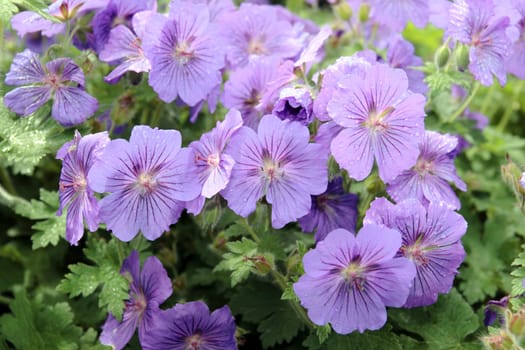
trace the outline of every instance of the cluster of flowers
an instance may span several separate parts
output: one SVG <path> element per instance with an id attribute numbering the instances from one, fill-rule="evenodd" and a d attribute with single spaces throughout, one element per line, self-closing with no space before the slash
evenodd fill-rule
<path id="1" fill-rule="evenodd" d="M 483 84 L 492 84 L 492 73 L 503 83 L 507 71 L 517 75 L 523 74 L 523 35 L 513 41 L 510 29 L 523 30 L 523 1 L 501 1 L 517 9 L 512 18 L 500 15 L 503 7 L 490 0 L 422 1 L 348 1 L 353 9 L 370 8 L 369 16 L 363 20 L 356 10 L 347 20 L 348 30 L 360 30 L 369 46 L 386 49 L 385 58 L 368 49 L 340 59 L 314 76 L 315 87 L 305 78 L 313 64 L 322 60 L 324 43 L 336 35 L 328 26 L 320 28 L 276 6 L 243 4 L 237 9 L 230 1 L 172 1 L 167 15 L 157 13 L 155 1 L 93 0 L 55 2 L 47 12 L 70 21 L 95 10 L 88 41 L 75 44 L 93 49 L 101 60 L 119 65 L 104 79 L 113 84 L 127 71 L 149 72 L 148 81 L 163 102 L 182 102 L 192 108 L 194 119 L 205 101 L 212 112 L 219 101 L 230 110 L 222 122 L 184 149 L 179 131 L 134 126 L 129 141 L 121 139 L 110 140 L 106 132 L 81 137 L 79 133 L 56 154 L 64 162 L 60 180 L 60 210 L 67 208 L 67 240 L 76 245 L 84 233 L 84 220 L 92 232 L 103 222 L 120 240 L 130 241 L 140 230 L 147 239 L 154 240 L 176 222 L 184 209 L 197 216 L 207 199 L 220 194 L 236 214 L 247 218 L 263 196 L 272 207 L 272 226 L 278 229 L 296 220 L 305 232 L 316 232 L 317 247 L 304 256 L 305 274 L 293 287 L 313 322 L 320 325 L 330 323 L 338 334 L 380 328 L 386 321 L 385 306 L 412 307 L 432 304 L 440 293 L 448 292 L 465 254 L 460 239 L 466 230 L 466 223 L 456 211 L 461 205 L 449 182 L 464 192 L 466 185 L 456 174 L 454 160 L 460 148 L 457 137 L 424 130 L 426 91 L 423 73 L 412 68 L 422 64 L 412 45 L 396 33 L 410 21 L 421 27 L 429 22 L 446 29 L 451 38 L 470 47 L 470 72 Z M 96 101 L 84 91 L 83 73 L 70 59 L 56 59 L 43 66 L 36 55 L 27 51 L 16 56 L 5 83 L 16 85 L 34 84 L 15 89 L 5 96 L 5 104 L 19 114 L 28 114 L 54 96 L 52 116 L 65 126 L 80 123 L 96 111 Z M 341 174 L 329 174 L 327 162 L 330 156 L 357 182 L 366 179 L 375 165 L 393 203 L 382 197 L 375 200 L 367 212 L 362 229 L 356 234 L 358 196 L 344 191 Z M 29 12 L 14 17 L 12 26 L 22 35 L 36 30 L 51 37 L 66 30 L 64 24 L 49 25 Z M 223 73 L 229 76 L 221 92 Z M 99 202 L 94 193 L 106 194 Z"/>
<path id="2" fill-rule="evenodd" d="M 152 350 L 182 349 L 187 350 L 212 349 L 237 350 L 235 334 L 236 330 L 234 319 L 227 305 L 211 313 L 206 304 L 201 301 L 178 304 L 167 310 L 162 310 L 158 307 L 172 295 L 172 283 L 158 258 L 152 256 L 147 258 L 141 270 L 138 251 L 133 251 L 124 261 L 121 271 L 130 281 L 130 288 L 129 299 L 126 303 L 121 323 L 110 314 L 104 324 L 100 338 L 102 344 L 109 345 L 116 350 L 120 350 L 124 348 L 138 328 L 139 339 L 143 349 Z"/>

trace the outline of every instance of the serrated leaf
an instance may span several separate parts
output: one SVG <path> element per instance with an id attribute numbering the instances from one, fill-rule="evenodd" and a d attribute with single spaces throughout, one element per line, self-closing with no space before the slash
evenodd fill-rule
<path id="1" fill-rule="evenodd" d="M 89 265 L 81 263 L 69 266 L 70 271 L 61 282 L 56 289 L 65 293 L 72 297 L 80 295 L 87 296 L 99 290 L 99 306 L 112 313 L 118 320 L 122 317 L 124 302 L 129 296 L 129 282 L 124 276 L 120 274 L 120 262 L 118 259 L 118 252 L 117 243 L 114 239 L 109 242 L 96 241 L 94 238 L 88 240 L 88 246 L 84 251 L 85 256 L 97 265 Z"/>
<path id="2" fill-rule="evenodd" d="M 280 299 L 281 292 L 271 285 L 255 281 L 251 281 L 251 283 L 238 288 L 236 292 L 231 299 L 229 304 L 235 314 L 242 314 L 244 320 L 258 325 L 257 329 L 261 334 L 261 338 L 264 348 L 291 341 L 304 326 L 288 303 Z"/>
<path id="3" fill-rule="evenodd" d="M 223 260 L 215 267 L 214 271 L 231 271 L 231 286 L 233 287 L 247 278 L 254 267 L 250 258 L 254 257 L 257 253 L 257 243 L 247 238 L 243 237 L 241 241 L 230 242 L 226 245 L 230 252 L 223 255 Z"/>
<path id="4" fill-rule="evenodd" d="M 78 348 L 77 344 L 78 340 L 82 334 L 82 329 L 73 324 L 73 313 L 67 303 L 60 303 L 53 305 L 44 305 L 37 302 L 29 300 L 24 290 L 19 290 L 15 292 L 15 299 L 11 302 L 10 307 L 12 314 L 8 314 L 0 317 L 0 329 L 2 334 L 19 350 L 48 349 L 73 350 Z"/>
<path id="5" fill-rule="evenodd" d="M 431 306 L 411 309 L 393 309 L 389 310 L 389 315 L 394 322 L 400 327 L 410 332 L 420 335 L 428 345 L 430 349 L 455 349 L 469 347 L 475 343 L 479 347 L 479 341 L 466 339 L 477 330 L 480 326 L 478 318 L 470 306 L 463 298 L 460 293 L 453 289 L 449 294 L 440 296 L 437 303 Z"/>
<path id="6" fill-rule="evenodd" d="M 0 22 L 4 27 L 8 26 L 13 15 L 17 13 L 19 10 L 14 1 L 10 0 L 0 0 Z"/>

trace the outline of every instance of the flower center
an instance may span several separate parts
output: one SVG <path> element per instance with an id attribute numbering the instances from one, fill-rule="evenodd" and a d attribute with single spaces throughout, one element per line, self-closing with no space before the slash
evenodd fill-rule
<path id="1" fill-rule="evenodd" d="M 194 334 L 185 338 L 185 346 L 184 350 L 199 350 L 201 345 L 203 344 L 203 340 L 201 335 L 200 332 L 198 332 Z"/>
<path id="2" fill-rule="evenodd" d="M 373 111 L 370 112 L 368 118 L 362 124 L 369 129 L 374 132 L 382 132 L 388 128 L 388 124 L 383 120 L 396 109 L 391 106 L 381 112 Z"/>
<path id="3" fill-rule="evenodd" d="M 60 79 L 56 74 L 50 73 L 44 78 L 45 85 L 46 84 L 53 88 L 53 89 L 57 89 L 61 84 L 61 80 Z"/>
<path id="4" fill-rule="evenodd" d="M 420 233 L 418 237 L 414 243 L 410 245 L 403 244 L 400 249 L 400 253 L 404 256 L 412 261 L 418 265 L 425 265 L 429 263 L 429 259 L 426 255 L 426 252 L 434 249 L 436 247 L 430 246 L 426 246 L 426 247 L 421 244 L 422 239 L 424 234 Z"/>
<path id="5" fill-rule="evenodd" d="M 67 188 L 68 188 L 72 187 L 75 192 L 84 191 L 87 186 L 87 181 L 84 175 L 82 174 L 77 174 L 73 176 L 72 182 L 68 183 L 62 182 L 59 183 L 59 191 L 63 191 Z"/>
<path id="6" fill-rule="evenodd" d="M 284 175 L 284 171 L 280 168 L 278 163 L 269 158 L 266 158 L 263 162 L 262 172 L 264 177 L 271 182 L 272 182 L 279 179 Z"/>
<path id="7" fill-rule="evenodd" d="M 154 177 L 153 174 L 147 173 L 141 173 L 137 178 L 137 180 L 135 184 L 135 186 L 139 191 L 140 195 L 144 196 L 144 195 L 152 193 L 157 185 L 157 181 Z"/>
<path id="8" fill-rule="evenodd" d="M 218 167 L 218 166 L 220 162 L 220 158 L 218 154 L 214 153 L 209 155 L 208 154 L 207 161 L 208 165 L 215 168 Z"/>
<path id="9" fill-rule="evenodd" d="M 365 270 L 362 266 L 361 267 L 358 260 L 356 261 L 352 261 L 347 267 L 343 268 L 340 272 L 341 275 L 344 279 L 349 285 L 358 289 L 359 290 L 363 290 L 366 282 L 364 274 Z"/>
<path id="10" fill-rule="evenodd" d="M 419 175 L 423 176 L 434 171 L 434 163 L 430 160 L 424 159 L 420 157 L 417 161 L 415 167 L 414 165 L 414 169 Z"/>
<path id="11" fill-rule="evenodd" d="M 194 50 L 192 50 L 189 43 L 185 41 L 181 42 L 179 42 L 176 46 L 173 54 L 175 59 L 180 63 L 184 65 L 188 63 L 194 56 Z"/>
<path id="12" fill-rule="evenodd" d="M 142 291 L 136 294 L 132 294 L 132 296 L 130 300 L 126 302 L 126 308 L 128 311 L 132 311 L 132 312 L 141 316 L 144 312 L 146 309 L 147 305 L 147 301 L 145 297 L 143 292 Z"/>
<path id="13" fill-rule="evenodd" d="M 258 37 L 254 37 L 249 41 L 247 50 L 249 54 L 256 55 L 263 55 L 267 53 L 267 52 L 262 39 Z"/>

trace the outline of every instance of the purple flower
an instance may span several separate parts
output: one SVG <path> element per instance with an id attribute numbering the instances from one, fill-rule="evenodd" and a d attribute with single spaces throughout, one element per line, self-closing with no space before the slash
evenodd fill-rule
<path id="1" fill-rule="evenodd" d="M 100 193 L 109 192 L 108 196 L 104 197 L 100 203 L 100 217 L 120 240 L 129 241 L 141 230 L 144 236 L 150 240 L 156 239 L 165 231 L 169 229 L 169 225 L 176 222 L 183 208 L 181 201 L 193 200 L 200 194 L 201 188 L 195 175 L 194 154 L 191 149 L 181 147 L 181 137 L 179 131 L 151 129 L 147 126 L 135 126 L 132 131 L 129 143 L 121 139 L 113 140 L 107 145 L 104 153 L 92 169 L 88 177 L 93 189 Z"/>
<path id="2" fill-rule="evenodd" d="M 44 18 L 38 13 L 30 11 L 23 11 L 12 17 L 11 21 L 12 27 L 16 30 L 18 35 L 22 37 L 26 34 L 30 33 L 41 32 L 43 36 L 52 37 L 65 31 L 66 27 L 66 23 L 57 23 Z M 43 10 L 53 16 L 62 21 L 66 21 L 79 16 L 85 12 L 105 6 L 107 0 L 56 0 L 48 8 Z"/>
<path id="3" fill-rule="evenodd" d="M 345 129 L 333 121 L 329 121 L 320 125 L 314 138 L 315 142 L 323 146 L 323 149 L 330 155 L 330 146 L 333 139 L 337 136 L 339 132 Z"/>
<path id="4" fill-rule="evenodd" d="M 435 303 L 439 293 L 448 293 L 452 286 L 458 268 L 465 256 L 465 252 L 461 243 L 461 238 L 466 232 L 467 224 L 463 217 L 455 212 L 443 203 L 430 203 L 427 209 L 415 199 L 408 199 L 395 206 L 383 198 L 377 198 L 371 205 L 364 220 L 364 224 L 381 224 L 401 232 L 402 238 L 402 244 L 398 254 L 407 258 L 415 264 L 417 273 L 404 306 L 409 307 L 425 306 Z"/>
<path id="5" fill-rule="evenodd" d="M 125 307 L 122 322 L 120 322 L 110 313 L 103 326 L 100 338 L 100 342 L 105 345 L 110 345 L 116 350 L 123 349 L 135 332 L 138 326 L 139 334 L 139 338 L 142 344 L 149 333 L 155 328 L 158 315 L 161 311 L 159 307 L 172 293 L 172 283 L 161 263 L 156 257 L 152 256 L 148 257 L 144 263 L 142 270 L 140 271 L 140 266 L 139 255 L 137 251 L 133 250 L 130 255 L 124 261 L 121 270 L 121 274 L 127 276 L 130 280 L 130 285 L 129 300 L 125 302 Z"/>
<path id="6" fill-rule="evenodd" d="M 344 75 L 351 74 L 355 74 L 364 77 L 365 71 L 374 64 L 376 63 L 376 54 L 372 51 L 368 50 L 366 51 L 359 52 L 351 56 L 338 58 L 336 62 L 321 72 L 323 78 L 321 84 L 320 91 L 315 99 L 313 108 L 315 116 L 322 121 L 330 121 L 331 119 L 327 111 L 327 105 L 335 91 L 338 89 L 338 82 Z"/>
<path id="7" fill-rule="evenodd" d="M 408 89 L 408 80 L 406 74 L 401 69 L 393 69 L 385 65 L 378 64 L 369 68 L 366 72 L 363 80 L 356 84 L 356 78 L 349 75 L 339 82 L 340 89 L 335 91 L 332 98 L 328 104 L 328 112 L 335 122 L 345 128 L 334 138 L 331 144 L 331 151 L 334 157 L 341 167 L 347 170 L 350 176 L 357 180 L 362 180 L 370 174 L 375 159 L 377 163 L 380 177 L 385 182 L 392 180 L 403 171 L 413 166 L 416 162 L 419 152 L 418 143 L 424 134 L 424 113 L 425 97 L 419 94 L 409 94 Z"/>
<path id="8" fill-rule="evenodd" d="M 96 41 L 97 49 L 99 51 L 103 49 L 110 38 L 111 32 L 114 26 L 119 26 L 123 25 L 129 27 L 133 15 L 141 11 L 152 10 L 156 10 L 156 1 L 152 0 L 110 0 L 107 5 L 103 10 L 97 12 L 92 21 L 92 26 Z"/>
<path id="9" fill-rule="evenodd" d="M 428 23 L 430 13 L 428 1 L 424 0 L 369 0 L 371 11 L 371 18 L 381 24 L 386 26 L 395 31 L 402 31 L 409 21 L 413 22 L 415 26 L 422 28 Z"/>
<path id="10" fill-rule="evenodd" d="M 323 48 L 325 43 L 332 34 L 332 30 L 329 25 L 322 26 L 317 34 L 311 38 L 308 44 L 301 53 L 299 58 L 294 64 L 295 67 L 300 67 L 321 61 L 324 54 Z"/>
<path id="11" fill-rule="evenodd" d="M 492 0 L 456 0 L 450 7 L 449 13 L 450 17 L 449 22 L 448 33 L 452 38 L 470 46 L 469 57 L 470 58 L 469 69 L 476 79 L 480 81 L 483 85 L 490 86 L 493 82 L 492 74 L 494 74 L 502 86 L 506 83 L 506 78 L 505 59 L 511 50 L 511 42 L 506 34 L 506 29 L 509 27 L 510 21 L 508 17 L 494 17 L 494 4 Z"/>
<path id="12" fill-rule="evenodd" d="M 56 158 L 62 160 L 62 168 L 60 176 L 59 189 L 59 194 L 60 206 L 56 215 L 62 215 L 63 209 L 67 207 L 66 226 L 66 239 L 73 245 L 77 245 L 84 232 L 84 219 L 91 233 L 96 231 L 100 222 L 99 215 L 99 205 L 87 180 L 87 176 L 92 166 L 101 154 L 106 144 L 110 141 L 106 132 L 99 133 L 82 137 L 78 131 L 75 131 L 75 135 L 73 140 L 64 144 L 57 153 Z"/>
<path id="13" fill-rule="evenodd" d="M 497 319 L 503 325 L 504 319 L 504 312 L 508 305 L 509 301 L 509 297 L 505 296 L 499 300 L 489 300 L 486 305 L 484 311 L 484 324 L 486 327 L 491 326 Z"/>
<path id="14" fill-rule="evenodd" d="M 307 128 L 299 123 L 290 121 L 283 121 L 272 115 L 268 115 L 263 117 L 259 125 L 257 134 L 251 129 L 243 127 L 242 134 L 232 146 L 238 150 L 238 154 L 234 158 L 236 162 L 228 187 L 221 193 L 228 202 L 229 207 L 239 215 L 246 217 L 255 210 L 257 201 L 265 194 L 267 202 L 272 204 L 272 227 L 278 228 L 307 214 L 311 206 L 311 195 L 320 194 L 326 190 L 327 182 L 327 155 L 319 145 L 309 143 L 310 134 Z"/>
<path id="15" fill-rule="evenodd" d="M 151 21 L 164 22 L 152 47 L 145 46 L 146 57 L 151 61 L 151 70 L 149 76 L 149 83 L 164 102 L 172 102 L 178 97 L 185 103 L 191 106 L 206 98 L 211 91 L 221 82 L 221 75 L 220 70 L 224 65 L 224 56 L 221 43 L 214 29 L 210 22 L 208 9 L 204 5 L 180 2 L 176 11 L 172 11 L 168 20 L 159 15 L 151 18 Z"/>
<path id="16" fill-rule="evenodd" d="M 299 41 L 294 36 L 293 29 L 289 22 L 277 18 L 278 14 L 277 10 L 271 6 L 258 5 L 243 3 L 237 11 L 229 15 L 223 29 L 227 48 L 227 60 L 231 68 L 244 67 L 251 61 L 263 57 L 273 57 L 282 59 L 293 58 L 297 55 L 301 48 Z"/>
<path id="17" fill-rule="evenodd" d="M 230 140 L 234 135 L 242 126 L 242 119 L 240 113 L 236 110 L 230 110 L 226 116 L 224 122 L 218 122 L 215 128 L 209 132 L 202 135 L 200 140 L 191 143 L 190 147 L 194 149 L 195 157 L 195 161 L 197 168 L 197 176 L 202 187 L 202 197 L 210 198 L 225 188 L 229 181 L 233 167 L 235 162 L 231 154 L 233 150 L 227 148 Z"/>
<path id="18" fill-rule="evenodd" d="M 99 54 L 100 60 L 106 62 L 121 61 L 117 67 L 108 75 L 103 79 L 107 82 L 111 82 L 121 77 L 125 72 L 132 71 L 139 73 L 142 72 L 147 72 L 151 69 L 151 65 L 149 61 L 145 56 L 144 51 L 141 44 L 145 29 L 146 24 L 146 20 L 150 18 L 147 12 L 141 12 L 133 17 L 132 21 L 133 27 L 133 31 L 126 26 L 120 25 L 112 29 L 109 34 L 108 39 L 104 47 Z"/>
<path id="19" fill-rule="evenodd" d="M 510 8 L 506 8 L 504 14 L 511 16 L 513 16 L 512 23 L 516 33 L 514 33 L 517 38 L 513 45 L 510 53 L 505 62 L 506 69 L 510 73 L 521 79 L 525 79 L 525 2 L 521 0 L 509 0 L 505 1 L 510 5 Z"/>
<path id="20" fill-rule="evenodd" d="M 409 42 L 405 40 L 400 36 L 395 36 L 393 39 L 389 40 L 387 54 L 387 60 L 390 67 L 403 69 L 407 75 L 409 83 L 409 89 L 414 92 L 422 94 L 426 94 L 428 88 L 424 82 L 425 74 L 421 71 L 412 68 L 415 67 L 422 66 L 423 62 L 421 58 L 415 55 L 414 50 L 414 46 Z"/>
<path id="21" fill-rule="evenodd" d="M 351 233 L 343 229 L 334 230 L 312 250 L 305 254 L 303 261 L 305 273 L 293 286 L 295 292 L 308 312 L 309 318 L 317 325 L 331 324 L 332 328 L 339 334 L 347 334 L 357 330 L 361 332 L 367 329 L 373 330 L 381 328 L 385 324 L 387 317 L 385 306 L 401 307 L 405 302 L 415 273 L 414 265 L 404 257 L 395 257 L 401 245 L 401 238 L 398 231 L 379 225 L 371 224 L 364 226 L 356 237 Z"/>
<path id="22" fill-rule="evenodd" d="M 299 219 L 299 223 L 303 231 L 308 232 L 312 232 L 316 228 L 315 238 L 316 242 L 322 241 L 326 237 L 328 233 L 336 229 L 341 228 L 355 234 L 355 230 L 358 214 L 357 210 L 358 198 L 357 194 L 347 193 L 343 190 L 343 181 L 342 177 L 336 177 L 328 183 L 327 191 L 317 196 L 312 196 L 312 206 L 309 213 L 305 216 Z"/>
<path id="23" fill-rule="evenodd" d="M 204 302 L 197 301 L 183 304 L 177 304 L 174 307 L 163 312 L 156 327 L 147 333 L 141 343 L 144 350 L 235 350 L 237 349 L 235 334 L 236 328 L 235 321 L 227 305 L 210 313 L 208 306 Z"/>
<path id="24" fill-rule="evenodd" d="M 312 107 L 313 102 L 310 91 L 305 88 L 293 88 L 288 88 L 281 89 L 279 98 L 275 104 L 273 109 L 272 114 L 283 120 L 297 121 L 306 126 L 312 122 L 314 117 Z"/>
<path id="25" fill-rule="evenodd" d="M 275 59 L 269 59 L 249 64 L 245 67 L 236 70 L 231 73 L 224 87 L 224 92 L 221 100 L 225 107 L 238 109 L 240 111 L 244 121 L 244 125 L 256 129 L 260 119 L 264 112 L 271 113 L 271 107 L 267 106 L 261 105 L 261 100 L 263 92 L 269 83 L 273 81 L 279 77 L 278 73 L 279 61 Z"/>
<path id="26" fill-rule="evenodd" d="M 5 83 L 9 85 L 24 86 L 16 88 L 5 95 L 4 102 L 7 107 L 16 113 L 24 116 L 32 113 L 52 98 L 54 98 L 51 116 L 64 126 L 69 126 L 79 124 L 83 122 L 97 110 L 98 104 L 97 100 L 85 92 L 84 85 L 84 75 L 81 69 L 69 58 L 60 58 L 53 60 L 42 66 L 37 55 L 27 50 L 16 55 L 12 63 L 10 70 L 6 75 Z"/>
<path id="27" fill-rule="evenodd" d="M 433 131 L 426 131 L 423 139 L 419 145 L 420 153 L 416 163 L 411 169 L 403 171 L 400 175 L 390 182 L 387 188 L 388 193 L 397 203 L 407 198 L 415 198 L 424 204 L 443 201 L 453 209 L 459 209 L 462 205 L 448 182 L 453 182 L 461 191 L 466 191 L 466 185 L 457 174 L 454 163 L 454 158 L 449 154 L 456 149 L 458 142 L 457 137 L 445 134 L 443 135 Z"/>

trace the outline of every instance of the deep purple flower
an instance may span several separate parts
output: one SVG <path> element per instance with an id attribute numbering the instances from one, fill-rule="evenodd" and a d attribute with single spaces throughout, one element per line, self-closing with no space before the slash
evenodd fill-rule
<path id="1" fill-rule="evenodd" d="M 139 254 L 134 249 L 124 261 L 121 269 L 121 273 L 130 279 L 130 287 L 129 298 L 125 303 L 125 307 L 122 322 L 120 322 L 110 313 L 103 326 L 99 341 L 103 344 L 112 346 L 116 350 L 120 350 L 124 348 L 138 328 L 139 332 L 139 338 L 142 344 L 149 333 L 155 328 L 158 315 L 161 311 L 159 307 L 172 293 L 172 283 L 161 263 L 155 256 L 148 257 L 144 263 L 142 270 L 140 270 Z"/>
<path id="2" fill-rule="evenodd" d="M 279 98 L 275 104 L 273 109 L 272 114 L 283 120 L 297 121 L 306 126 L 312 122 L 314 117 L 312 108 L 313 102 L 310 91 L 306 88 L 293 88 L 288 88 L 281 89 Z"/>
<path id="3" fill-rule="evenodd" d="M 132 21 L 133 31 L 125 25 L 120 25 L 112 29 L 109 34 L 106 44 L 99 54 L 100 61 L 108 62 L 121 61 L 117 67 L 103 79 L 107 82 L 111 82 L 119 78 L 128 71 L 133 71 L 138 73 L 143 72 L 147 72 L 151 69 L 151 65 L 142 48 L 142 40 L 145 30 L 146 22 L 150 17 L 147 12 L 141 12 L 133 17 Z"/>
<path id="4" fill-rule="evenodd" d="M 256 129 L 262 115 L 271 112 L 271 106 L 260 105 L 263 92 L 269 83 L 273 81 L 279 77 L 278 73 L 279 61 L 275 59 L 269 59 L 249 64 L 245 67 L 236 70 L 231 73 L 224 87 L 224 92 L 221 100 L 225 107 L 238 109 L 240 111 L 244 121 L 244 125 Z"/>
<path id="5" fill-rule="evenodd" d="M 507 295 L 499 300 L 489 300 L 486 305 L 484 311 L 484 324 L 486 327 L 491 326 L 497 319 L 503 325 L 504 319 L 504 312 L 508 306 L 509 298 Z"/>
<path id="6" fill-rule="evenodd" d="M 341 228 L 355 234 L 358 211 L 357 213 L 358 196 L 351 193 L 346 193 L 343 189 L 343 181 L 342 177 L 337 177 L 329 181 L 327 189 L 324 193 L 312 197 L 312 206 L 309 213 L 298 220 L 302 230 L 305 232 L 313 232 L 316 228 L 315 238 L 316 242 L 322 241 L 328 233 L 336 229 Z"/>
<path id="7" fill-rule="evenodd" d="M 229 207 L 239 215 L 246 217 L 255 210 L 257 201 L 266 194 L 266 199 L 272 206 L 272 227 L 281 228 L 286 224 L 296 220 L 309 212 L 311 205 L 311 196 L 323 193 L 327 186 L 327 155 L 319 145 L 309 143 L 310 134 L 307 128 L 298 122 L 288 121 L 283 121 L 271 114 L 263 117 L 259 125 L 257 135 L 251 128 L 243 128 L 242 134 L 231 147 L 237 149 L 239 153 L 234 158 L 236 162 L 227 188 L 220 193 L 227 199 Z"/>
<path id="8" fill-rule="evenodd" d="M 419 145 L 420 152 L 416 164 L 410 169 L 404 171 L 392 181 L 388 184 L 387 192 L 397 203 L 407 198 L 415 198 L 425 205 L 431 202 L 438 202 L 442 201 L 454 209 L 459 209 L 462 205 L 448 182 L 453 182 L 461 191 L 466 191 L 466 185 L 457 174 L 454 163 L 454 157 L 449 154 L 456 149 L 458 141 L 456 137 L 447 134 L 443 135 L 433 131 L 426 131 L 423 139 Z"/>
<path id="9" fill-rule="evenodd" d="M 466 232 L 467 224 L 463 217 L 455 212 L 443 203 L 430 203 L 427 209 L 415 199 L 408 199 L 395 206 L 383 198 L 377 198 L 371 205 L 364 220 L 365 225 L 373 223 L 383 225 L 401 232 L 402 244 L 397 256 L 404 256 L 415 264 L 417 273 L 404 306 L 409 307 L 425 306 L 435 303 L 440 293 L 448 293 L 452 286 L 458 268 L 465 256 L 465 252 L 461 243 L 461 238 Z"/>
<path id="10" fill-rule="evenodd" d="M 227 305 L 210 313 L 208 306 L 204 302 L 197 301 L 183 304 L 177 304 L 173 308 L 163 311 L 155 328 L 146 333 L 141 344 L 144 350 L 237 350 L 235 334 L 236 328 L 235 321 Z"/>
<path id="11" fill-rule="evenodd" d="M 414 47 L 410 42 L 405 40 L 400 36 L 396 36 L 388 41 L 387 59 L 388 63 L 392 68 L 399 68 L 404 70 L 407 75 L 409 83 L 409 89 L 413 92 L 422 94 L 426 94 L 428 88 L 424 81 L 425 75 L 422 71 L 414 69 L 414 67 L 422 66 L 423 62 L 421 58 L 415 55 L 414 51 Z"/>
<path id="12" fill-rule="evenodd" d="M 183 208 L 181 201 L 193 200 L 200 194 L 201 188 L 195 175 L 194 154 L 191 149 L 181 147 L 181 137 L 179 131 L 151 129 L 147 126 L 134 126 L 129 142 L 121 139 L 113 140 L 107 145 L 104 153 L 92 169 L 88 177 L 93 189 L 100 193 L 109 192 L 108 196 L 104 197 L 100 203 L 100 217 L 120 240 L 129 241 L 141 230 L 144 236 L 150 240 L 156 239 L 173 224 L 177 221 Z"/>
<path id="13" fill-rule="evenodd" d="M 190 147 L 194 149 L 197 170 L 196 174 L 202 187 L 202 197 L 210 198 L 225 188 L 229 181 L 233 167 L 235 162 L 231 154 L 234 150 L 228 150 L 227 147 L 231 139 L 234 135 L 242 126 L 242 119 L 240 113 L 236 110 L 232 110 L 226 114 L 224 122 L 218 122 L 215 128 L 209 132 L 202 135 L 199 141 L 191 142 Z"/>
<path id="14" fill-rule="evenodd" d="M 84 232 L 84 226 L 83 221 L 85 221 L 90 231 L 92 232 L 96 231 L 100 222 L 99 215 L 99 207 L 98 202 L 87 180 L 87 176 L 93 164 L 100 156 L 106 144 L 110 141 L 106 132 L 99 133 L 82 137 L 78 131 L 75 131 L 75 135 L 73 140 L 64 144 L 58 151 L 56 157 L 62 160 L 62 168 L 60 176 L 59 189 L 59 194 L 60 206 L 56 215 L 62 215 L 63 209 L 67 207 L 66 226 L 66 239 L 73 245 L 77 245 Z"/>
<path id="15" fill-rule="evenodd" d="M 422 28 L 426 25 L 429 19 L 430 12 L 428 2 L 429 1 L 423 0 L 369 0 L 371 11 L 370 15 L 373 20 L 381 24 L 386 26 L 395 31 L 402 31 L 409 21 L 413 22 L 415 26 Z"/>
<path id="16" fill-rule="evenodd" d="M 385 306 L 401 307 L 405 302 L 415 273 L 414 265 L 404 257 L 395 257 L 401 245 L 401 238 L 398 231 L 379 225 L 371 224 L 364 226 L 356 237 L 351 233 L 343 229 L 334 230 L 312 250 L 305 254 L 303 261 L 305 273 L 293 286 L 295 292 L 308 312 L 309 318 L 317 325 L 331 324 L 332 328 L 339 334 L 347 334 L 357 330 L 362 333 L 367 329 L 373 330 L 381 328 L 385 324 L 387 317 Z"/>
<path id="17" fill-rule="evenodd" d="M 64 126 L 80 124 L 95 112 L 98 107 L 98 101 L 84 90 L 84 75 L 81 69 L 70 58 L 59 58 L 46 63 L 45 68 L 41 63 L 37 55 L 26 49 L 25 51 L 16 55 L 12 63 L 10 70 L 6 75 L 5 84 L 21 86 L 7 93 L 4 97 L 4 102 L 7 107 L 16 113 L 24 116 L 32 113 L 52 98 L 54 99 L 51 116 Z"/>
<path id="18" fill-rule="evenodd" d="M 350 176 L 357 180 L 362 180 L 370 174 L 375 159 L 377 163 L 380 177 L 385 182 L 393 179 L 402 172 L 415 164 L 419 153 L 418 143 L 424 135 L 425 97 L 419 94 L 409 94 L 408 89 L 408 79 L 403 70 L 393 69 L 385 65 L 378 64 L 369 68 L 365 73 L 364 79 L 358 83 L 352 75 L 347 75 L 344 80 L 339 81 L 340 89 L 335 91 L 327 109 L 333 120 L 344 128 L 334 139 L 331 144 L 331 151 L 334 157 L 341 167 L 347 170 Z"/>
<path id="19" fill-rule="evenodd" d="M 292 27 L 289 22 L 277 19 L 277 10 L 271 6 L 258 5 L 243 3 L 237 11 L 229 15 L 223 30 L 226 43 L 227 60 L 231 68 L 245 67 L 250 61 L 263 57 L 273 57 L 283 59 L 293 58 L 297 55 L 301 48 L 299 41 L 294 37 Z"/>
<path id="20" fill-rule="evenodd" d="M 91 25 L 95 36 L 97 49 L 99 51 L 105 48 L 105 46 L 109 39 L 112 29 L 117 26 L 131 27 L 131 18 L 138 12 L 156 9 L 156 0 L 110 0 L 105 8 L 97 12 L 93 18 Z"/>
<path id="21" fill-rule="evenodd" d="M 152 67 L 149 76 L 149 83 L 158 94 L 161 99 L 166 102 L 172 102 L 178 97 L 185 103 L 191 106 L 206 98 L 211 91 L 221 82 L 221 75 L 220 70 L 224 65 L 224 55 L 222 45 L 213 26 L 210 22 L 208 9 L 205 5 L 180 2 L 176 11 L 172 11 L 168 20 L 159 15 L 152 17 L 150 21 L 158 21 L 162 24 L 159 32 L 155 34 L 157 37 L 152 47 L 145 46 L 146 57 L 150 60 Z"/>
<path id="22" fill-rule="evenodd" d="M 365 71 L 376 63 L 376 54 L 372 51 L 368 50 L 359 52 L 351 56 L 347 56 L 338 58 L 335 63 L 331 65 L 321 72 L 323 78 L 321 84 L 320 91 L 315 99 L 313 108 L 315 116 L 322 121 L 330 121 L 331 119 L 327 111 L 327 105 L 335 91 L 338 89 L 338 82 L 344 75 L 351 74 L 358 75 L 364 77 Z"/>
<path id="23" fill-rule="evenodd" d="M 456 0 L 450 7 L 449 13 L 450 17 L 449 22 L 448 33 L 452 38 L 470 46 L 469 57 L 470 58 L 469 69 L 476 79 L 480 81 L 483 85 L 490 86 L 493 82 L 492 74 L 494 74 L 502 86 L 506 83 L 506 77 L 505 60 L 511 50 L 511 42 L 506 34 L 506 29 L 509 27 L 510 21 L 508 17 L 494 17 L 494 4 L 492 0 Z"/>

